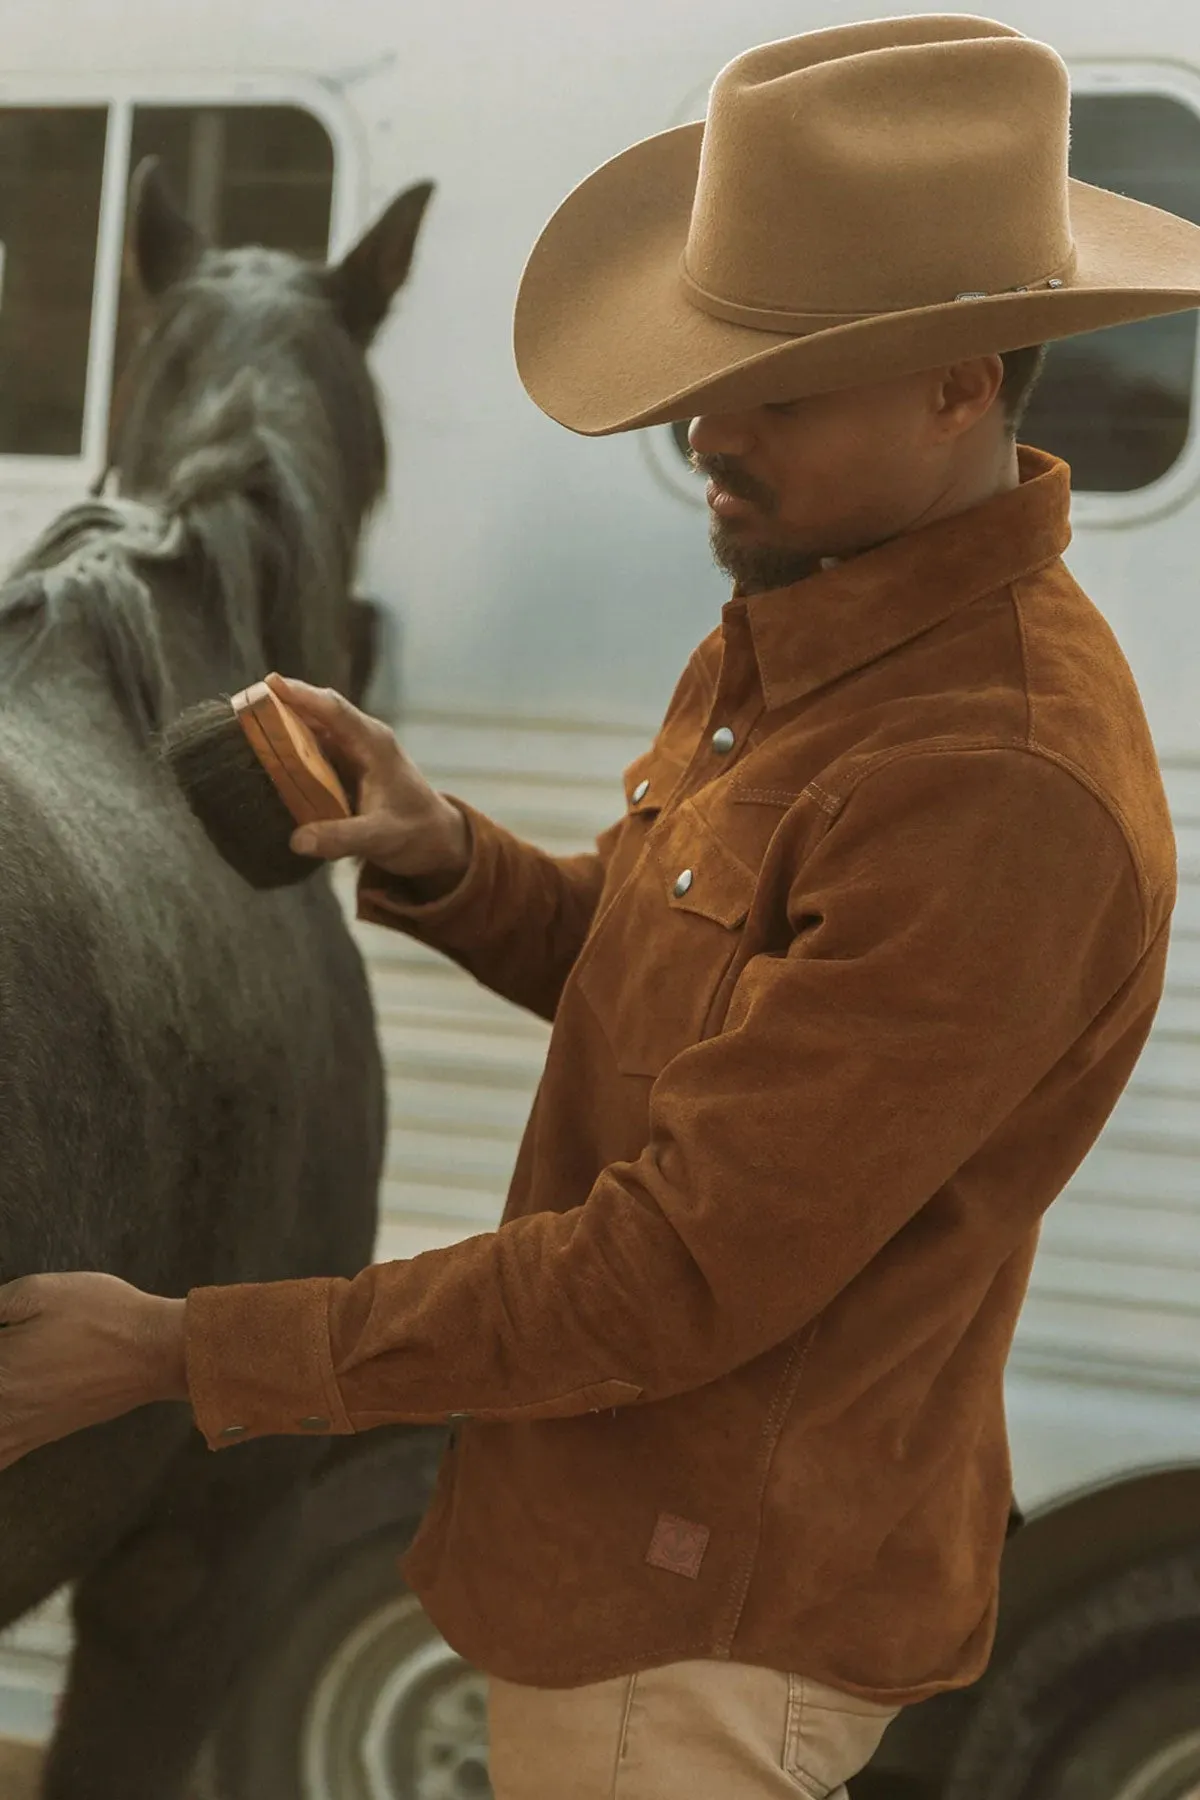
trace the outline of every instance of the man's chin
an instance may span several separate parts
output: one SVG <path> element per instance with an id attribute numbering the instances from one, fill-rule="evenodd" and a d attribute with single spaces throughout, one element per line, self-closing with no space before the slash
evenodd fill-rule
<path id="1" fill-rule="evenodd" d="M 790 586 L 814 573 L 820 566 L 820 558 L 787 545 L 773 544 L 754 534 L 752 523 L 715 520 L 710 531 L 710 545 L 716 565 L 729 577 L 740 594 L 750 594 Z"/>

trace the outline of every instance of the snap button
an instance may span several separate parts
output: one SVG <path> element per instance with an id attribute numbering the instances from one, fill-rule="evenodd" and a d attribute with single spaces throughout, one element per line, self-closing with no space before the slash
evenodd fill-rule
<path id="1" fill-rule="evenodd" d="M 300 1420 L 301 1430 L 317 1432 L 327 1432 L 330 1428 L 330 1420 L 324 1417 L 312 1416 Z"/>
<path id="2" fill-rule="evenodd" d="M 645 797 L 649 790 L 650 783 L 648 779 L 642 779 L 635 787 L 632 792 L 631 799 L 633 804 L 639 804 Z"/>
<path id="3" fill-rule="evenodd" d="M 674 884 L 673 891 L 675 898 L 680 898 L 687 894 L 693 884 L 693 873 L 691 869 L 685 869 L 679 875 Z"/>
<path id="4" fill-rule="evenodd" d="M 248 1429 L 242 1425 L 232 1425 L 222 1429 L 219 1435 L 220 1439 L 229 1441 L 237 1439 L 246 1435 Z"/>
<path id="5" fill-rule="evenodd" d="M 712 734 L 711 743 L 713 750 L 717 753 L 723 755 L 729 753 L 735 746 L 735 734 L 731 728 L 724 726 L 719 728 Z"/>

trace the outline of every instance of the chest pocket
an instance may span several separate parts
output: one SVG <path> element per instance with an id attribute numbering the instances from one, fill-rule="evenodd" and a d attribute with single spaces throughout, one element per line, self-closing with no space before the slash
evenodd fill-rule
<path id="1" fill-rule="evenodd" d="M 647 821 L 648 833 L 637 861 L 603 913 L 576 965 L 575 982 L 604 1030 L 620 1073 L 654 1078 L 675 1055 L 720 1027 L 714 1012 L 720 989 L 735 960 L 756 887 L 756 873 L 734 855 L 690 802 L 685 802 L 667 821 Z"/>

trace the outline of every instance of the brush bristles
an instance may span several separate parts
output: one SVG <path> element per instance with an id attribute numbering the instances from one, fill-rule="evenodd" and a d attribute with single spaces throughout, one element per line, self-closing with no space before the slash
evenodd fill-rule
<path id="1" fill-rule="evenodd" d="M 291 886 L 312 875 L 322 863 L 292 852 L 289 841 L 297 823 L 253 751 L 228 699 L 202 702 L 186 711 L 163 732 L 158 745 L 161 759 L 169 767 L 191 809 L 219 854 L 247 882 L 259 890 Z"/>

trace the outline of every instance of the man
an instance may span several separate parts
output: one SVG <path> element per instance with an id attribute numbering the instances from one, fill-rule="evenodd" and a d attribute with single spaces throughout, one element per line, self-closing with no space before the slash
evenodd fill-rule
<path id="1" fill-rule="evenodd" d="M 834 1792 L 868 1760 L 896 1708 L 977 1677 L 989 1653 L 1010 1490 L 1001 1378 L 1042 1215 L 1094 1140 L 1133 1068 L 1159 1000 L 1175 878 L 1171 825 L 1135 684 L 1110 632 L 1066 571 L 1068 471 L 1048 456 L 1015 448 L 1012 425 L 1046 339 L 1200 303 L 1200 229 L 1066 178 L 1067 72 L 1052 51 L 995 23 L 961 16 L 886 19 L 751 50 L 718 77 L 706 121 L 634 146 L 571 194 L 536 246 L 517 305 L 517 361 L 533 398 L 573 430 L 598 434 L 687 417 L 733 599 L 686 669 L 652 749 L 627 773 L 627 812 L 589 856 L 553 860 L 426 785 L 387 731 L 330 694 L 285 688 L 358 780 L 358 818 L 298 835 L 302 850 L 363 857 L 362 913 L 432 943 L 506 997 L 555 1021 L 547 1065 L 500 1230 L 359 1277 L 145 1296 L 101 1275 L 42 1276 L 2 1291 L 0 1460 L 154 1398 L 187 1398 L 214 1449 L 266 1434 L 451 1419 L 455 1438 L 406 1573 L 450 1642 L 492 1675 L 493 1774 L 498 1800 L 715 1800 Z"/>

